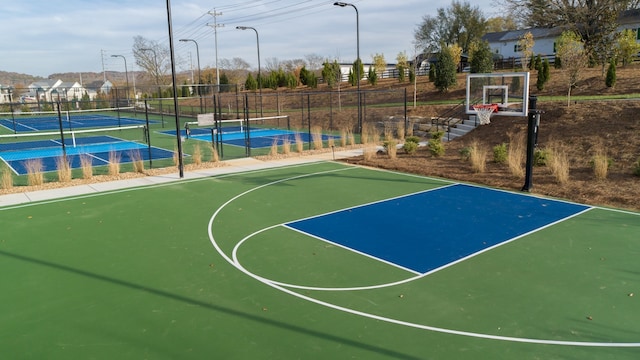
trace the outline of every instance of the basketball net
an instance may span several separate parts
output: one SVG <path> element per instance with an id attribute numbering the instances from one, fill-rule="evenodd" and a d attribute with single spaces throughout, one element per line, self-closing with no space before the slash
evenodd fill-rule
<path id="1" fill-rule="evenodd" d="M 490 119 L 494 109 L 493 107 L 474 106 L 474 110 L 477 112 L 477 116 L 479 120 L 480 125 L 485 125 L 490 123 Z"/>

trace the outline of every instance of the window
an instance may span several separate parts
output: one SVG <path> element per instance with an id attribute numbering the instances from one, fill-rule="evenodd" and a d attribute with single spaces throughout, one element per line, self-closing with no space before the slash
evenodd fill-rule
<path id="1" fill-rule="evenodd" d="M 522 52 L 522 46 L 519 44 L 515 44 L 514 47 L 514 52 Z"/>

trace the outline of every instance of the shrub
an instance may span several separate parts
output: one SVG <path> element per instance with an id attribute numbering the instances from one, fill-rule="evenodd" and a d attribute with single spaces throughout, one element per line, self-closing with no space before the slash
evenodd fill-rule
<path id="1" fill-rule="evenodd" d="M 534 154 L 534 166 L 546 166 L 548 162 L 549 158 L 549 154 L 547 150 L 543 149 L 535 149 Z"/>
<path id="2" fill-rule="evenodd" d="M 71 164 L 70 164 L 68 159 L 64 156 L 60 156 L 56 158 L 56 162 L 58 177 L 59 182 L 67 182 L 71 181 L 72 177 L 72 173 Z"/>
<path id="3" fill-rule="evenodd" d="M 594 175 L 597 180 L 603 180 L 607 178 L 608 174 L 608 170 L 611 166 L 613 162 L 603 151 L 598 151 L 593 157 L 591 161 L 591 165 L 594 172 Z"/>
<path id="4" fill-rule="evenodd" d="M 44 178 L 43 171 L 44 167 L 43 163 L 41 159 L 30 159 L 26 160 L 24 164 L 27 171 L 27 176 L 28 184 L 32 186 L 35 185 L 42 185 L 44 182 Z"/>
<path id="5" fill-rule="evenodd" d="M 416 144 L 419 144 L 420 138 L 416 136 L 408 136 L 405 138 L 405 142 L 412 142 Z"/>
<path id="6" fill-rule="evenodd" d="M 509 167 L 511 174 L 519 178 L 524 177 L 525 173 L 523 165 L 526 153 L 526 149 L 525 136 L 524 132 L 519 132 L 517 133 L 512 133 L 508 134 L 510 139 L 508 147 L 508 154 L 507 163 Z"/>
<path id="7" fill-rule="evenodd" d="M 465 161 L 469 161 L 472 149 L 468 146 L 459 150 L 459 155 L 460 153 L 461 160 Z"/>
<path id="8" fill-rule="evenodd" d="M 315 150 L 319 150 L 323 148 L 322 128 L 319 126 L 313 126 L 311 130 L 311 133 L 313 146 Z"/>
<path id="9" fill-rule="evenodd" d="M 199 165 L 202 163 L 202 151 L 199 143 L 195 143 L 193 148 L 192 155 L 191 157 L 194 164 Z M 134 170 L 136 167 L 134 162 L 134 164 Z M 139 169 L 136 169 L 137 172 L 142 172 L 137 170 Z"/>
<path id="10" fill-rule="evenodd" d="M 508 150 L 506 142 L 493 147 L 493 159 L 495 163 L 502 164 L 506 163 L 508 156 Z"/>
<path id="11" fill-rule="evenodd" d="M 0 169 L 1 176 L 0 177 L 0 188 L 5 189 L 9 189 L 13 187 L 13 178 L 11 172 L 12 171 L 5 166 L 1 166 Z"/>
<path id="12" fill-rule="evenodd" d="M 472 170 L 476 173 L 483 173 L 486 169 L 487 149 L 481 146 L 481 145 L 474 141 L 470 147 L 470 159 Z"/>
<path id="13" fill-rule="evenodd" d="M 110 151 L 109 154 L 109 158 L 108 169 L 109 175 L 118 175 L 120 172 L 120 164 L 121 158 L 120 154 L 114 151 Z M 174 161 L 177 166 L 178 160 L 177 151 L 178 150 L 174 151 Z"/>
<path id="14" fill-rule="evenodd" d="M 81 154 L 80 157 L 80 161 L 82 172 L 83 179 L 90 179 L 93 175 L 93 170 L 92 157 L 86 154 Z"/>
<path id="15" fill-rule="evenodd" d="M 395 159 L 397 156 L 397 142 L 394 140 L 386 140 L 388 141 L 384 141 L 383 146 L 390 159 Z"/>
<path id="16" fill-rule="evenodd" d="M 428 144 L 428 148 L 430 152 L 433 156 L 438 157 L 444 155 L 445 151 L 445 148 L 443 143 L 442 140 L 444 133 L 440 131 L 432 133 L 432 138 L 429 140 Z"/>
<path id="17" fill-rule="evenodd" d="M 633 175 L 638 176 L 640 177 L 640 158 L 638 158 L 638 159 L 633 165 Z"/>
<path id="18" fill-rule="evenodd" d="M 606 86 L 610 88 L 615 86 L 616 80 L 616 60 L 612 59 L 608 68 L 605 81 Z"/>
<path id="19" fill-rule="evenodd" d="M 418 148 L 418 143 L 416 142 L 410 141 L 406 141 L 403 146 L 403 149 L 405 153 L 411 155 L 415 154 Z"/>
<path id="20" fill-rule="evenodd" d="M 549 148 L 548 164 L 551 171 L 558 183 L 562 184 L 567 183 L 569 179 L 570 167 L 567 151 L 564 148 L 560 143 L 553 143 Z"/>

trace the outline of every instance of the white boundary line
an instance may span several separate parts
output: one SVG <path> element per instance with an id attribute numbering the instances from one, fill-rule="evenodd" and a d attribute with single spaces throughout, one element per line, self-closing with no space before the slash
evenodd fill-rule
<path id="1" fill-rule="evenodd" d="M 284 179 L 278 180 L 252 188 L 235 196 L 220 206 L 212 215 L 209 221 L 207 230 L 212 245 L 225 260 L 240 271 L 260 282 L 273 288 L 293 296 L 313 303 L 344 312 L 372 319 L 405 326 L 420 329 L 449 334 L 476 338 L 524 343 L 536 344 L 570 346 L 589 347 L 634 348 L 640 347 L 640 342 L 627 343 L 613 342 L 593 342 L 565 341 L 502 336 L 449 329 L 408 322 L 381 316 L 341 306 L 307 296 L 296 292 L 281 285 L 252 273 L 247 270 L 240 264 L 230 257 L 220 248 L 213 235 L 213 224 L 218 214 L 228 205 L 239 198 L 259 189 L 276 184 L 291 180 L 327 173 L 341 171 L 338 169 L 310 174 L 306 174 Z M 582 212 L 590 210 L 590 208 Z"/>

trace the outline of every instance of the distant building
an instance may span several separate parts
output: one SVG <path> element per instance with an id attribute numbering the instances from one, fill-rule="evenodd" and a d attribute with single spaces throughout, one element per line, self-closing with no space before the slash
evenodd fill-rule
<path id="1" fill-rule="evenodd" d="M 28 87 L 28 91 L 20 95 L 22 100 L 31 102 L 40 101 L 48 102 L 57 101 L 70 101 L 74 99 L 80 100 L 86 93 L 90 100 L 94 100 L 99 92 L 104 93 L 109 93 L 113 85 L 110 81 L 102 82 L 96 85 L 96 88 L 86 88 L 77 82 L 64 82 L 61 80 L 45 80 L 32 83 Z"/>
<path id="2" fill-rule="evenodd" d="M 7 103 L 8 103 L 12 101 L 12 88 L 8 86 L 4 86 L 0 84 L 0 104 Z"/>
<path id="3" fill-rule="evenodd" d="M 533 28 L 517 30 L 488 33 L 481 38 L 488 42 L 493 53 L 499 58 L 507 59 L 510 58 L 519 58 L 523 55 L 518 44 L 519 40 L 529 31 L 533 35 L 534 41 L 533 54 L 539 54 L 552 60 L 555 58 L 556 46 L 556 40 L 566 28 L 564 27 L 556 27 L 552 28 Z M 634 9 L 622 12 L 618 19 L 618 26 L 617 30 L 621 32 L 626 29 L 632 29 L 636 34 L 636 41 L 640 42 L 640 9 Z"/>

